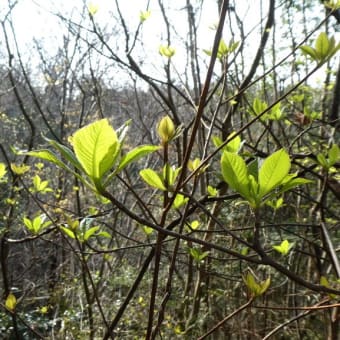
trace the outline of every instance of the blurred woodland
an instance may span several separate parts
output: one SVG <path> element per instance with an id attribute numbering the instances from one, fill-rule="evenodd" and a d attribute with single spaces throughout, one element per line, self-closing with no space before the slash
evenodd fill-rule
<path id="1" fill-rule="evenodd" d="M 340 124 L 340 1 L 295 0 L 240 1 L 232 0 L 157 0 L 139 1 L 138 8 L 127 9 L 121 0 L 111 1 L 106 21 L 99 20 L 102 9 L 94 3 L 84 3 L 72 12 L 42 12 L 58 22 L 55 45 L 50 51 L 51 41 L 33 39 L 29 48 L 20 44 L 13 15 L 20 1 L 9 0 L 1 10 L 0 73 L 0 339 L 264 339 L 340 339 L 340 172 L 339 128 Z M 200 36 L 207 6 L 215 10 L 217 20 L 210 28 L 211 42 Z M 260 18 L 254 24 L 245 22 L 246 7 Z M 149 50 L 150 31 L 158 43 L 157 49 Z"/>

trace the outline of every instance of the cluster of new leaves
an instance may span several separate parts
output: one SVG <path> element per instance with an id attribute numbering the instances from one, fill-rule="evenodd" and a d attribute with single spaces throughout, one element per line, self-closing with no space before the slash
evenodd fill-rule
<path id="1" fill-rule="evenodd" d="M 43 159 L 53 163 L 59 167 L 68 171 L 78 178 L 83 184 L 97 192 L 102 193 L 113 178 L 129 164 L 150 153 L 158 149 L 158 146 L 147 145 L 139 146 L 130 151 L 122 156 L 122 149 L 128 126 L 128 123 L 117 132 L 112 128 L 107 119 L 102 119 L 86 126 L 78 130 L 70 139 L 74 152 L 66 146 L 52 140 L 47 141 L 56 149 L 68 163 L 63 162 L 55 153 L 47 149 L 27 152 L 28 155 Z"/>
<path id="2" fill-rule="evenodd" d="M 269 288 L 271 281 L 269 276 L 266 280 L 260 282 L 249 270 L 248 272 L 243 279 L 246 285 L 251 296 L 252 298 L 257 297 L 263 295 Z"/>
<path id="3" fill-rule="evenodd" d="M 323 31 L 318 37 L 315 42 L 315 48 L 308 45 L 304 45 L 300 47 L 304 55 L 309 56 L 312 60 L 316 61 L 319 65 L 323 64 L 328 61 L 331 57 L 335 55 L 340 48 L 340 43 L 336 43 L 335 38 L 333 37 L 328 38 L 327 34 Z"/>
<path id="4" fill-rule="evenodd" d="M 221 160 L 221 168 L 223 178 L 233 190 L 237 191 L 250 205 L 252 208 L 256 209 L 266 202 L 299 185 L 308 183 L 311 181 L 303 178 L 297 178 L 295 174 L 289 174 L 291 164 L 289 156 L 285 150 L 281 149 L 266 158 L 260 168 L 257 160 L 253 161 L 247 165 L 244 159 L 240 156 L 232 152 L 224 151 Z"/>
<path id="5" fill-rule="evenodd" d="M 333 146 L 328 150 L 327 154 L 319 153 L 317 156 L 317 161 L 325 170 L 329 171 L 335 164 L 339 159 L 340 157 L 340 150 L 338 146 L 339 145 L 333 144 Z"/>

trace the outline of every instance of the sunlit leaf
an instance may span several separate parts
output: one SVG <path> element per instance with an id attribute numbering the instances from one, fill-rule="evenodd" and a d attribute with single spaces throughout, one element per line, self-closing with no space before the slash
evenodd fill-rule
<path id="1" fill-rule="evenodd" d="M 311 47 L 307 45 L 304 45 L 300 47 L 301 50 L 304 55 L 309 56 L 312 60 L 317 61 L 318 61 L 318 56 L 314 48 Z"/>
<path id="2" fill-rule="evenodd" d="M 6 299 L 5 304 L 6 308 L 10 311 L 13 312 L 15 310 L 17 303 L 16 297 L 13 295 L 15 294 L 9 293 Z"/>
<path id="3" fill-rule="evenodd" d="M 11 168 L 11 169 L 15 174 L 20 176 L 24 174 L 29 171 L 30 167 L 30 166 L 24 164 L 22 165 L 17 165 L 13 163 L 10 164 Z"/>
<path id="4" fill-rule="evenodd" d="M 184 196 L 185 195 L 179 194 L 177 194 L 175 198 L 173 203 L 173 207 L 176 209 L 178 209 L 182 206 L 188 202 L 189 198 Z"/>
<path id="5" fill-rule="evenodd" d="M 86 241 L 96 233 L 100 228 L 99 226 L 95 226 L 90 228 L 85 232 L 83 237 L 84 241 Z"/>
<path id="6" fill-rule="evenodd" d="M 317 160 L 318 162 L 323 168 L 328 169 L 329 167 L 328 161 L 327 160 L 324 154 L 320 153 L 317 156 Z"/>
<path id="7" fill-rule="evenodd" d="M 282 193 L 292 189 L 298 186 L 306 184 L 313 183 L 313 181 L 308 179 L 302 178 L 293 178 L 288 181 L 283 183 L 282 187 L 280 189 L 280 193 Z"/>
<path id="8" fill-rule="evenodd" d="M 325 287 L 328 288 L 332 288 L 328 280 L 325 276 L 321 276 L 320 279 L 320 284 Z M 337 297 L 337 295 L 333 294 L 328 294 L 331 299 L 336 299 Z"/>
<path id="9" fill-rule="evenodd" d="M 147 10 L 145 11 L 140 11 L 140 19 L 141 23 L 142 23 L 147 20 L 150 16 L 151 15 L 151 11 Z"/>
<path id="10" fill-rule="evenodd" d="M 136 161 L 152 152 L 159 150 L 159 146 L 147 145 L 143 145 L 137 147 L 130 151 L 122 157 L 122 158 L 117 169 L 116 169 L 115 173 L 117 173 L 124 169 L 125 167 L 131 163 Z"/>
<path id="11" fill-rule="evenodd" d="M 158 173 L 151 169 L 144 169 L 140 171 L 140 175 L 144 181 L 152 187 L 165 191 L 166 189 L 166 187 L 165 187 L 162 179 Z"/>
<path id="12" fill-rule="evenodd" d="M 240 150 L 241 146 L 241 139 L 240 135 L 235 136 L 230 142 L 226 144 L 225 149 L 226 150 L 233 153 L 237 153 Z M 226 138 L 229 139 L 235 135 L 236 133 L 237 132 L 233 132 Z"/>
<path id="13" fill-rule="evenodd" d="M 100 231 L 95 235 L 98 236 L 110 239 L 111 237 L 110 233 L 109 233 L 105 231 Z"/>
<path id="14" fill-rule="evenodd" d="M 242 195 L 244 198 L 249 199 L 249 180 L 247 167 L 245 161 L 239 155 L 226 151 L 224 151 L 222 155 L 221 162 L 221 167 L 223 179 L 228 183 L 230 187 Z"/>
<path id="15" fill-rule="evenodd" d="M 209 185 L 207 188 L 208 193 L 210 197 L 214 197 L 218 195 L 218 189 L 215 188 Z"/>
<path id="16" fill-rule="evenodd" d="M 163 56 L 169 58 L 173 57 L 174 56 L 176 51 L 175 48 L 174 48 L 170 46 L 161 45 L 159 48 L 159 53 Z"/>
<path id="17" fill-rule="evenodd" d="M 6 167 L 4 163 L 0 163 L 0 179 L 5 176 L 6 172 Z"/>
<path id="18" fill-rule="evenodd" d="M 288 242 L 290 241 L 286 240 L 283 240 L 280 245 L 275 245 L 274 244 L 273 249 L 285 256 L 286 255 L 287 255 L 293 246 L 294 244 Z"/>
<path id="19" fill-rule="evenodd" d="M 200 226 L 200 222 L 197 220 L 195 220 L 190 223 L 190 228 L 194 230 L 195 230 Z"/>
<path id="20" fill-rule="evenodd" d="M 117 157 L 117 155 L 120 146 L 118 141 L 116 132 L 114 130 L 109 124 L 108 119 L 103 119 L 86 126 L 77 131 L 72 137 L 73 146 L 76 156 L 87 174 L 93 181 L 97 189 L 101 191 L 101 180 L 105 173 L 111 169 Z"/>
<path id="21" fill-rule="evenodd" d="M 193 159 L 195 160 L 189 160 L 188 163 L 188 169 L 191 171 L 195 171 L 199 166 L 201 162 L 202 161 L 198 158 Z"/>
<path id="22" fill-rule="evenodd" d="M 60 229 L 68 236 L 73 239 L 75 239 L 75 237 L 76 237 L 74 232 L 68 228 L 61 226 L 60 225 Z"/>
<path id="23" fill-rule="evenodd" d="M 265 159 L 259 171 L 259 180 L 258 178 L 259 186 L 259 197 L 262 197 L 267 194 L 272 190 L 279 185 L 288 174 L 291 166 L 289 156 L 284 149 L 280 149 Z"/>
<path id="24" fill-rule="evenodd" d="M 150 227 L 146 226 L 143 226 L 143 230 L 146 235 L 151 235 L 154 231 L 154 229 Z"/>
<path id="25" fill-rule="evenodd" d="M 330 46 L 328 38 L 326 33 L 325 32 L 321 32 L 316 40 L 315 45 L 315 50 L 320 60 L 324 59 L 328 55 Z"/>
<path id="26" fill-rule="evenodd" d="M 339 160 L 340 156 L 340 150 L 338 145 L 337 144 L 333 144 L 331 148 L 329 149 L 328 154 L 328 161 L 330 166 L 332 166 Z M 1 179 L 1 174 L 0 177 Z"/>
<path id="27" fill-rule="evenodd" d="M 271 282 L 270 277 L 269 277 L 265 280 L 261 282 L 258 282 L 250 271 L 249 271 L 245 277 L 243 279 L 246 285 L 252 296 L 256 297 L 262 295 L 266 292 L 269 287 Z"/>
<path id="28" fill-rule="evenodd" d="M 99 5 L 97 4 L 92 3 L 94 2 L 90 2 L 88 5 L 88 11 L 91 16 L 93 16 L 97 13 L 99 9 Z"/>

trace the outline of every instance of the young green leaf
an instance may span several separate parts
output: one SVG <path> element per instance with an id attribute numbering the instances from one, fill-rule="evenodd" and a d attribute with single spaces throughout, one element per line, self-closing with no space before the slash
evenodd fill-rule
<path id="1" fill-rule="evenodd" d="M 207 190 L 209 197 L 216 197 L 218 194 L 218 189 L 215 188 L 209 185 L 207 188 Z"/>
<path id="2" fill-rule="evenodd" d="M 328 288 L 332 288 L 328 280 L 325 276 L 321 276 L 320 279 L 320 284 L 325 287 Z M 336 299 L 337 297 L 337 295 L 333 294 L 329 294 L 329 297 L 332 299 Z"/>
<path id="3" fill-rule="evenodd" d="M 283 240 L 280 245 L 274 245 L 273 248 L 275 250 L 281 254 L 285 256 L 286 255 L 287 255 L 293 246 L 294 244 L 289 242 L 288 240 Z"/>
<path id="4" fill-rule="evenodd" d="M 256 297 L 264 294 L 264 293 L 269 287 L 271 282 L 270 277 L 269 277 L 265 280 L 261 282 L 257 282 L 257 281 L 250 271 L 249 271 L 245 277 L 243 279 L 248 289 L 253 297 Z"/>
<path id="5" fill-rule="evenodd" d="M 238 136 L 234 137 L 230 142 L 223 147 L 223 150 L 225 150 L 229 152 L 236 153 L 239 151 L 242 146 L 242 143 L 241 138 L 238 134 Z M 217 136 L 213 136 L 212 139 L 213 142 L 216 147 L 220 147 L 223 143 L 222 139 L 221 138 Z M 227 137 L 227 141 L 229 139 L 237 133 L 234 131 Z"/>
<path id="6" fill-rule="evenodd" d="M 115 174 L 119 173 L 121 171 L 128 165 L 133 162 L 135 162 L 141 158 L 149 154 L 158 150 L 159 150 L 159 146 L 147 145 L 143 145 L 135 148 L 123 156 L 116 170 L 115 169 Z"/>
<path id="7" fill-rule="evenodd" d="M 193 230 L 195 230 L 200 226 L 200 222 L 197 220 L 192 221 L 190 224 L 190 228 Z"/>
<path id="8" fill-rule="evenodd" d="M 328 162 L 330 167 L 332 166 L 339 160 L 340 156 L 340 150 L 338 145 L 337 144 L 333 144 L 331 148 L 329 149 L 328 154 Z"/>
<path id="9" fill-rule="evenodd" d="M 173 203 L 173 207 L 176 209 L 178 209 L 182 206 L 188 202 L 189 198 L 184 196 L 185 195 L 180 194 L 176 194 L 176 196 Z"/>
<path id="10" fill-rule="evenodd" d="M 88 11 L 91 16 L 93 16 L 97 13 L 99 9 L 99 5 L 97 4 L 95 4 L 91 2 L 88 5 Z"/>
<path id="11" fill-rule="evenodd" d="M 87 174 L 92 180 L 99 191 L 101 190 L 101 179 L 112 167 L 117 157 L 120 147 L 116 133 L 109 123 L 107 119 L 103 119 L 86 126 L 77 131 L 73 136 L 72 141 L 74 150 L 77 158 Z"/>
<path id="12" fill-rule="evenodd" d="M 145 182 L 152 187 L 165 191 L 166 191 L 166 188 L 161 177 L 158 173 L 151 169 L 144 169 L 140 171 L 140 175 Z"/>
<path id="13" fill-rule="evenodd" d="M 150 227 L 146 226 L 143 226 L 143 230 L 145 234 L 149 236 L 150 235 L 154 232 L 154 229 Z"/>
<path id="14" fill-rule="evenodd" d="M 62 157 L 66 159 L 69 162 L 77 169 L 82 172 L 84 171 L 84 170 L 78 159 L 77 159 L 75 155 L 70 148 L 53 140 L 47 139 L 46 137 L 46 139 L 49 143 L 52 146 L 57 150 L 58 150 Z"/>
<path id="15" fill-rule="evenodd" d="M 0 163 L 0 179 L 4 177 L 6 173 L 6 167 L 4 163 Z"/>
<path id="16" fill-rule="evenodd" d="M 54 153 L 49 150 L 42 149 L 44 150 L 31 151 L 21 154 L 27 154 L 27 155 L 48 161 L 69 172 L 75 176 L 84 184 L 92 189 L 91 185 L 87 182 L 83 176 L 76 172 L 58 158 Z M 84 171 L 82 167 L 71 150 L 65 146 L 58 143 L 52 140 L 48 140 L 50 144 L 60 152 L 62 156 L 72 164 L 77 169 L 82 172 Z"/>
<path id="17" fill-rule="evenodd" d="M 289 156 L 284 149 L 280 149 L 265 159 L 259 171 L 259 197 L 261 198 L 279 185 L 288 174 L 291 166 Z"/>
<path id="18" fill-rule="evenodd" d="M 182 167 L 176 168 L 173 166 L 171 166 L 167 163 L 163 168 L 162 174 L 164 183 L 166 178 L 167 185 L 171 187 L 172 186 L 175 184 L 175 181 Z"/>
<path id="19" fill-rule="evenodd" d="M 86 241 L 91 237 L 95 235 L 94 234 L 101 228 L 99 226 L 95 226 L 90 228 L 85 232 L 83 236 L 83 240 Z"/>
<path id="20" fill-rule="evenodd" d="M 238 134 L 237 136 L 233 138 L 230 142 L 226 144 L 225 148 L 228 152 L 235 153 L 239 152 L 240 149 L 242 145 L 241 140 L 241 138 Z M 237 132 L 233 132 L 226 138 L 229 139 L 235 135 L 236 133 Z"/>
<path id="21" fill-rule="evenodd" d="M 16 308 L 17 302 L 15 295 L 11 293 L 9 293 L 5 301 L 5 305 L 7 309 L 11 312 L 14 312 L 15 308 Z"/>
<path id="22" fill-rule="evenodd" d="M 32 220 L 26 217 L 23 217 L 23 221 L 26 227 L 31 233 L 36 235 L 37 234 L 41 231 L 46 228 L 52 224 L 52 222 L 48 220 L 46 222 L 46 215 L 44 214 L 37 216 Z"/>
<path id="23" fill-rule="evenodd" d="M 73 239 L 77 238 L 76 237 L 74 232 L 70 229 L 66 227 L 60 226 L 60 229 L 68 236 Z"/>
<path id="24" fill-rule="evenodd" d="M 199 263 L 203 261 L 205 257 L 206 258 L 209 254 L 209 251 L 203 252 L 200 249 L 196 248 L 189 248 L 189 253 L 197 263 Z"/>
<path id="25" fill-rule="evenodd" d="M 320 60 L 324 59 L 328 55 L 330 47 L 330 44 L 326 33 L 325 32 L 321 32 L 316 40 L 315 45 L 315 50 L 317 55 L 319 59 Z"/>
<path id="26" fill-rule="evenodd" d="M 285 181 L 282 182 L 282 186 L 279 191 L 279 193 L 282 193 L 292 189 L 298 186 L 306 184 L 313 183 L 313 181 L 308 179 L 302 178 L 292 177 L 294 178 L 289 179 L 287 182 Z"/>
<path id="27" fill-rule="evenodd" d="M 285 205 L 282 203 L 284 202 L 282 197 L 281 197 L 277 199 L 272 201 L 267 199 L 266 204 L 275 210 L 277 210 Z"/>
<path id="28" fill-rule="evenodd" d="M 41 150 L 33 151 L 31 151 L 24 153 L 30 156 L 45 160 L 49 162 L 53 163 L 58 166 L 64 169 L 68 170 L 68 169 L 67 165 L 62 162 L 54 153 L 49 150 L 45 149 Z"/>
<path id="29" fill-rule="evenodd" d="M 15 174 L 20 176 L 24 174 L 29 171 L 30 167 L 31 166 L 23 164 L 21 165 L 17 165 L 13 163 L 10 164 L 11 169 Z"/>
<path id="30" fill-rule="evenodd" d="M 145 11 L 140 11 L 140 22 L 142 23 L 147 20 L 150 16 L 151 15 L 151 11 L 147 10 Z"/>
<path id="31" fill-rule="evenodd" d="M 329 169 L 330 167 L 328 162 L 324 154 L 320 153 L 317 156 L 317 160 L 320 165 L 325 169 Z"/>
<path id="32" fill-rule="evenodd" d="M 173 57 L 174 56 L 176 51 L 175 48 L 174 48 L 170 46 L 161 45 L 159 48 L 159 53 L 163 56 L 169 58 Z"/>
<path id="33" fill-rule="evenodd" d="M 52 189 L 48 187 L 48 180 L 42 181 L 39 175 L 35 175 L 33 178 L 33 184 L 34 186 L 33 191 L 37 193 L 45 193 L 54 191 Z"/>
<path id="34" fill-rule="evenodd" d="M 312 60 L 317 61 L 318 61 L 318 56 L 315 49 L 313 47 L 306 45 L 304 45 L 300 47 L 301 50 L 304 55 L 309 56 Z"/>
<path id="35" fill-rule="evenodd" d="M 242 195 L 245 199 L 250 199 L 249 192 L 249 179 L 247 167 L 244 160 L 239 155 L 226 151 L 224 151 L 222 155 L 221 162 L 221 169 L 223 178 L 229 185 L 233 189 Z"/>

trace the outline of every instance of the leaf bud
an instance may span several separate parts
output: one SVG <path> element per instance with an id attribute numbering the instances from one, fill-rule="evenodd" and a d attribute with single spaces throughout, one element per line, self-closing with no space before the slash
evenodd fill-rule
<path id="1" fill-rule="evenodd" d="M 168 116 L 164 116 L 160 121 L 157 128 L 157 131 L 161 141 L 163 144 L 167 143 L 175 136 L 176 132 L 175 126 L 171 118 L 167 115 Z"/>

